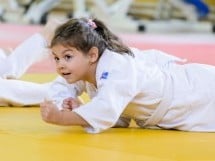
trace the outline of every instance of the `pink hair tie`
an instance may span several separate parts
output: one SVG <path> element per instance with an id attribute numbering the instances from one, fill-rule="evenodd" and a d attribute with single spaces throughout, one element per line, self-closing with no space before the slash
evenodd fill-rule
<path id="1" fill-rule="evenodd" d="M 88 23 L 88 25 L 94 29 L 98 28 L 97 27 L 97 26 L 93 20 L 91 19 L 89 19 L 87 23 Z"/>

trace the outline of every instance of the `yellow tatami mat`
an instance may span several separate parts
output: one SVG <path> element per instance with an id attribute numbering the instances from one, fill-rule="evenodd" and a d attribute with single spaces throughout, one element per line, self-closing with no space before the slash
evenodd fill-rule
<path id="1" fill-rule="evenodd" d="M 82 127 L 66 127 L 47 124 L 40 119 L 39 107 L 27 107 L 23 108 L 17 107 L 0 107 L 0 160 L 3 161 L 176 161 L 210 161 L 215 160 L 215 133 L 201 133 L 183 132 L 167 130 L 151 130 L 136 128 L 136 127 L 124 129 L 120 128 L 118 129 L 114 128 L 100 134 L 89 134 L 85 133 Z M 35 80 L 40 82 L 52 80 L 55 76 L 54 74 L 47 74 L 43 75 L 39 74 L 27 75 L 22 78 L 25 80 Z"/>

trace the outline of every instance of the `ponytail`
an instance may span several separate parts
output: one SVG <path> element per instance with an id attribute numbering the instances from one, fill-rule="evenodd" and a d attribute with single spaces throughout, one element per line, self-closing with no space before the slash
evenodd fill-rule
<path id="1" fill-rule="evenodd" d="M 126 54 L 133 56 L 134 56 L 131 50 L 130 49 L 130 48 L 123 44 L 123 42 L 105 26 L 104 23 L 97 19 L 94 19 L 93 22 L 95 22 L 96 26 L 95 31 L 100 35 L 101 35 L 104 40 L 105 40 L 107 48 L 112 51 L 117 52 L 115 53 Z"/>

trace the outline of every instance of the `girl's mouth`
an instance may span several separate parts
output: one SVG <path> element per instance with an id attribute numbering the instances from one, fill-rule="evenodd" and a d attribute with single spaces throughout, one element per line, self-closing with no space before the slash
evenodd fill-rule
<path id="1" fill-rule="evenodd" d="M 72 73 L 62 73 L 62 75 L 70 75 Z"/>
<path id="2" fill-rule="evenodd" d="M 62 73 L 62 75 L 64 78 L 68 78 L 71 74 L 72 73 Z"/>

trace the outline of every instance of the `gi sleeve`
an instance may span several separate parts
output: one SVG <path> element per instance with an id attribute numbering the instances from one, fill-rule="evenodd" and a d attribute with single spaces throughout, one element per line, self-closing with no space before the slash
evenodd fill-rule
<path id="1" fill-rule="evenodd" d="M 47 99 L 54 102 L 57 106 L 60 111 L 62 108 L 62 104 L 64 99 L 71 97 L 75 98 L 81 95 L 83 92 L 85 88 L 84 87 L 84 82 L 80 81 L 76 83 L 72 84 L 67 83 L 65 79 L 59 76 L 52 82 L 51 81 L 50 90 L 49 88 Z"/>
<path id="2" fill-rule="evenodd" d="M 120 62 L 120 68 L 126 68 L 122 70 L 117 69 L 116 64 L 110 64 L 111 70 L 106 71 L 102 71 L 98 76 L 97 81 L 97 85 L 98 91 L 96 96 L 88 103 L 73 110 L 75 112 L 91 125 L 91 127 L 86 127 L 86 131 L 90 133 L 98 133 L 102 131 L 112 127 L 116 124 L 122 113 L 127 106 L 136 94 L 136 88 L 137 82 L 136 77 L 136 73 L 132 64 L 125 64 L 122 62 Z M 130 67 L 126 69 L 127 65 Z M 129 74 L 129 79 L 128 77 Z"/>
<path id="3" fill-rule="evenodd" d="M 13 50 L 11 54 L 7 57 L 5 64 L 5 66 L 8 70 L 3 77 L 7 78 L 5 77 L 19 78 L 33 63 L 40 60 L 45 57 L 48 57 L 48 53 L 47 44 L 44 38 L 39 34 L 34 34 L 34 35 L 27 39 L 23 42 L 17 47 Z"/>

